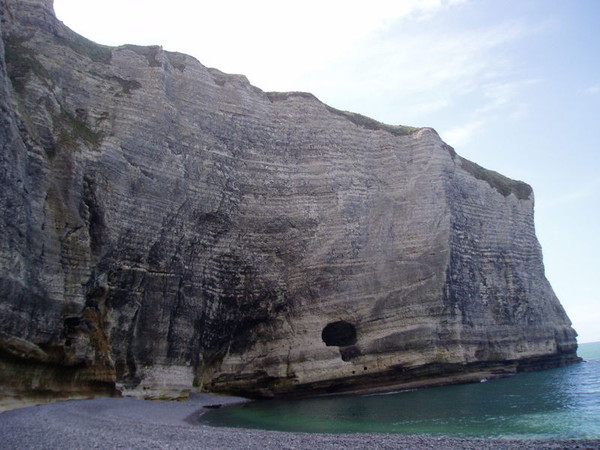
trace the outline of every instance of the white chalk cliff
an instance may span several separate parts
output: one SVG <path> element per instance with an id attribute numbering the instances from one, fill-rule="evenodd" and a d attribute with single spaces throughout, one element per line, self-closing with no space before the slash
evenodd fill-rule
<path id="1" fill-rule="evenodd" d="M 541 250 L 534 233 L 532 188 L 461 158 L 431 129 L 384 125 L 360 115 L 335 110 L 307 93 L 267 93 L 251 85 L 245 77 L 207 68 L 192 57 L 152 47 L 98 45 L 72 32 L 55 18 L 51 0 L 0 0 L 0 159 L 0 383 L 5 393 L 114 391 L 194 388 L 253 396 L 310 395 L 462 381 L 576 362 L 576 334 L 544 274 Z"/>

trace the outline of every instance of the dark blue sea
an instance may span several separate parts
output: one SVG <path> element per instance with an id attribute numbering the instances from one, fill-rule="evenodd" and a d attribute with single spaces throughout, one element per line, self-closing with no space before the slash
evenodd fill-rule
<path id="1" fill-rule="evenodd" d="M 512 377 L 480 383 L 401 391 L 383 394 L 343 396 L 310 399 L 257 401 L 213 410 L 202 416 L 202 421 L 208 425 L 287 431 L 340 433 L 372 432 L 414 434 L 437 436 L 534 439 L 600 439 L 600 343 L 579 344 L 579 354 L 586 362 L 565 367 L 535 372 L 518 374 Z"/>

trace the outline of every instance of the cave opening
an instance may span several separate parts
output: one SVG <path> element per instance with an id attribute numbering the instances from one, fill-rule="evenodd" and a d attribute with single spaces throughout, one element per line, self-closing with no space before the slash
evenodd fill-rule
<path id="1" fill-rule="evenodd" d="M 322 332 L 322 339 L 326 346 L 340 346 L 338 347 L 353 345 L 356 343 L 357 338 L 355 325 L 342 320 L 330 323 L 325 326 Z"/>

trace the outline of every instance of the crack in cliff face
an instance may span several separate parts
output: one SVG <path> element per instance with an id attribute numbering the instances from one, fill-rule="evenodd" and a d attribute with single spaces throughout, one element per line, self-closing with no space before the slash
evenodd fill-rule
<path id="1" fill-rule="evenodd" d="M 534 234 L 532 188 L 461 158 L 432 129 L 385 125 L 362 115 L 330 108 L 308 93 L 264 93 L 244 77 L 206 68 L 194 58 L 155 47 L 97 45 L 69 30 L 53 16 L 51 1 L 0 0 L 1 29 L 0 52 L 1 233 L 0 250 L 0 381 L 14 391 L 29 392 L 36 380 L 43 379 L 40 390 L 90 391 L 98 382 L 103 389 L 197 388 L 255 396 L 320 394 L 468 380 L 483 370 L 504 373 L 577 361 L 575 333 L 544 275 L 540 248 Z M 9 380 L 21 370 L 20 382 Z"/>

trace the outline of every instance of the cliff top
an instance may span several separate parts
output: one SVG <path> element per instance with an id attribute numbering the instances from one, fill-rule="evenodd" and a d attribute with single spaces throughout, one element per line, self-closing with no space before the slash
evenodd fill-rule
<path id="1" fill-rule="evenodd" d="M 54 0 L 0 0 L 16 11 L 27 10 L 27 26 L 40 27 L 49 31 L 64 45 L 95 62 L 110 64 L 115 47 L 106 46 L 94 42 L 80 35 L 64 25 L 56 17 L 54 9 Z M 234 79 L 267 96 L 271 102 L 284 101 L 293 98 L 301 98 L 311 101 L 319 102 L 331 113 L 344 118 L 362 128 L 375 131 L 385 131 L 397 136 L 405 136 L 424 128 L 416 127 L 386 124 L 358 113 L 340 110 L 323 103 L 312 93 L 295 91 L 289 92 L 264 92 L 259 88 L 253 86 L 244 75 L 237 75 L 227 74 L 217 69 L 208 68 L 212 75 L 218 77 L 221 81 Z M 532 189 L 528 184 L 521 181 L 511 179 L 494 171 L 482 167 L 464 158 L 459 157 L 460 166 L 477 179 L 485 181 L 492 187 L 506 197 L 512 193 L 519 199 L 529 199 L 532 194 Z M 158 51 L 163 52 L 162 47 L 155 45 L 144 46 L 127 44 L 116 48 L 128 48 L 144 56 L 148 59 L 150 66 L 162 66 L 155 58 Z M 455 160 L 456 153 L 452 147 L 446 146 Z M 183 55 L 181 53 L 165 51 L 166 55 Z M 184 58 L 189 58 L 201 64 L 196 58 L 183 54 Z M 31 13 L 37 9 L 39 13 Z"/>

